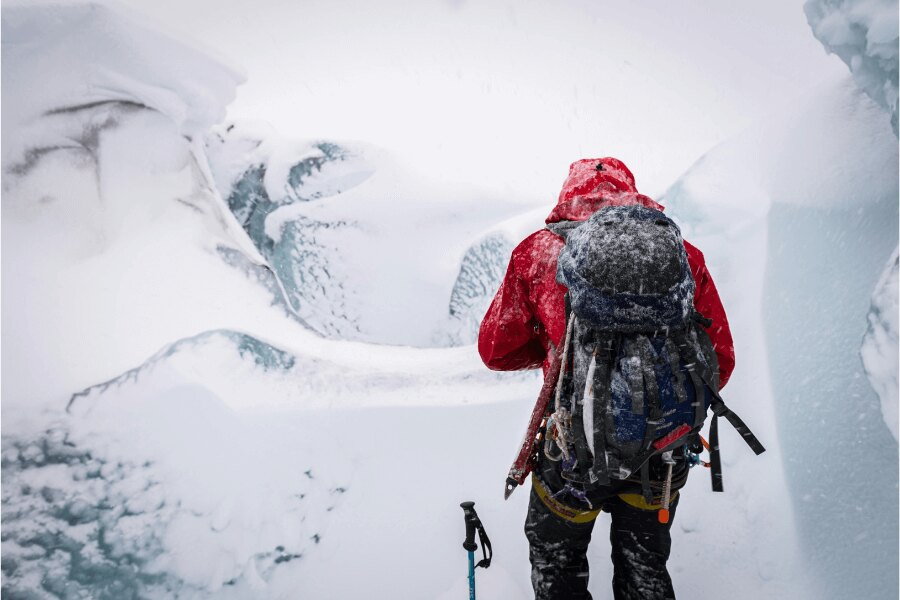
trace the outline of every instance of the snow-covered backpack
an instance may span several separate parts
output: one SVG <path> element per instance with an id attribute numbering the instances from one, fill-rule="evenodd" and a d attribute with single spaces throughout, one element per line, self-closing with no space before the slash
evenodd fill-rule
<path id="1" fill-rule="evenodd" d="M 652 501 L 648 461 L 658 453 L 671 465 L 671 452 L 694 442 L 711 407 L 714 415 L 710 430 L 713 489 L 721 492 L 721 465 L 718 454 L 717 416 L 726 417 L 758 455 L 765 450 L 741 420 L 727 408 L 719 395 L 719 375 L 717 358 L 705 328 L 712 324 L 695 310 L 693 302 L 695 286 L 679 227 L 661 212 L 641 205 L 604 207 L 586 221 L 553 223 L 547 227 L 566 241 L 558 260 L 557 281 L 566 286 L 566 332 L 554 407 L 546 426 L 545 453 L 551 460 L 560 460 L 563 479 L 581 484 L 584 490 L 639 475 L 644 497 Z"/>

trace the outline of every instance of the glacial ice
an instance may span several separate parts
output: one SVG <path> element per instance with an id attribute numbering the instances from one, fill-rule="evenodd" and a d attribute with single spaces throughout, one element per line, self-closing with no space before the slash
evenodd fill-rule
<path id="1" fill-rule="evenodd" d="M 450 324 L 447 333 L 451 345 L 473 344 L 476 340 L 481 321 L 503 278 L 514 244 L 502 233 L 494 232 L 473 244 L 466 252 L 461 262 L 459 272 L 453 286 L 449 303 Z"/>
<path id="2" fill-rule="evenodd" d="M 770 432 L 778 432 L 777 440 L 762 440 L 782 455 L 783 465 L 768 465 L 775 472 L 753 475 L 755 486 L 774 476 L 767 498 L 777 506 L 750 505 L 752 512 L 794 510 L 788 517 L 797 527 L 799 546 L 790 560 L 806 562 L 813 597 L 837 600 L 850 597 L 887 598 L 897 594 L 898 479 L 897 444 L 887 427 L 860 356 L 860 343 L 871 321 L 872 292 L 898 240 L 897 145 L 881 109 L 846 80 L 826 88 L 788 112 L 706 154 L 666 195 L 665 201 L 686 225 L 685 236 L 715 259 L 711 268 L 734 330 L 738 365 L 725 397 L 752 426 L 771 420 Z M 888 385 L 897 368 L 886 356 L 897 348 L 888 341 L 878 358 L 880 385 Z M 757 528 L 753 535 L 773 547 L 782 544 Z M 896 297 L 896 284 L 887 277 L 882 298 Z"/>
<path id="3" fill-rule="evenodd" d="M 434 334 L 435 344 L 441 346 L 455 346 L 475 343 L 481 322 L 504 277 L 513 248 L 520 241 L 532 233 L 544 227 L 544 220 L 549 209 L 544 205 L 492 225 L 488 230 L 475 238 L 466 249 L 460 261 L 449 297 L 448 314 Z"/>
<path id="4" fill-rule="evenodd" d="M 873 293 L 868 318 L 868 328 L 863 339 L 860 354 L 870 383 L 879 396 L 883 418 L 895 440 L 898 439 L 898 389 L 898 336 L 898 252 L 895 248 L 893 255 L 886 264 Z"/>
<path id="5" fill-rule="evenodd" d="M 894 133 L 898 134 L 898 18 L 898 3 L 894 0 L 806 0 L 804 10 L 813 32 L 829 53 L 835 53 L 850 69 L 856 82 L 874 101 L 888 112 Z"/>
<path id="6" fill-rule="evenodd" d="M 70 398 L 67 408 L 70 412 L 79 400 L 102 394 L 115 387 L 119 387 L 127 383 L 137 383 L 140 378 L 159 364 L 181 353 L 192 355 L 201 353 L 205 346 L 215 344 L 231 346 L 242 359 L 251 361 L 265 372 L 274 371 L 282 372 L 294 368 L 296 358 L 287 352 L 244 333 L 228 330 L 212 330 L 179 340 L 168 345 L 139 365 L 108 381 L 96 384 L 76 393 Z"/>
<path id="7" fill-rule="evenodd" d="M 342 265 L 339 239 L 328 235 L 328 230 L 342 230 L 353 226 L 347 220 L 319 221 L 292 210 L 291 206 L 337 195 L 362 183 L 372 174 L 372 167 L 352 151 L 330 142 L 313 142 L 281 148 L 272 132 L 232 124 L 219 130 L 209 137 L 206 144 L 214 177 L 227 198 L 227 204 L 256 247 L 272 267 L 280 285 L 276 292 L 285 296 L 292 314 L 315 331 L 339 338 L 353 337 L 358 332 L 357 317 L 347 296 L 352 297 Z M 243 164 L 243 171 L 234 172 Z M 329 236 L 336 241 L 327 243 Z"/>

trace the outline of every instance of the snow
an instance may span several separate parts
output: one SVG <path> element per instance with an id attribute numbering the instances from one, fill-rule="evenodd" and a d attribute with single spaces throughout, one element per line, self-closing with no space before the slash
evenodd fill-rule
<path id="1" fill-rule="evenodd" d="M 867 380 L 860 355 L 860 340 L 866 330 L 872 290 L 897 243 L 897 145 L 880 109 L 849 81 L 841 80 L 815 91 L 792 112 L 779 115 L 710 152 L 664 195 L 671 216 L 681 223 L 685 237 L 705 251 L 734 331 L 738 367 L 726 391 L 726 400 L 755 429 L 769 430 L 762 442 L 781 456 L 782 465 L 767 465 L 766 473 L 746 472 L 766 463 L 766 457 L 728 468 L 731 477 L 768 489 L 767 499 L 751 498 L 733 511 L 785 520 L 781 526 L 761 525 L 744 533 L 762 548 L 781 546 L 768 533 L 796 527 L 799 545 L 782 560 L 807 560 L 818 598 L 894 597 L 897 587 L 897 444 L 884 424 L 877 396 Z M 897 364 L 885 358 L 883 377 L 896 376 Z M 822 528 L 823 518 L 833 525 Z"/>
<path id="2" fill-rule="evenodd" d="M 405 344 L 419 347 L 444 346 L 470 339 L 454 332 L 461 327 L 471 333 L 473 320 L 483 316 L 484 300 L 493 294 L 493 279 L 484 284 L 467 307 L 467 317 L 449 307 L 458 305 L 460 286 L 451 279 L 469 264 L 460 265 L 474 232 L 496 227 L 496 220 L 520 212 L 524 204 L 460 184 L 440 186 L 416 174 L 389 152 L 370 145 L 319 140 L 291 140 L 253 125 L 231 124 L 216 129 L 207 142 L 213 175 L 236 216 L 285 289 L 290 306 L 303 323 L 329 337 L 377 343 Z M 508 260 L 508 251 L 490 258 L 495 262 Z"/>
<path id="3" fill-rule="evenodd" d="M 848 65 L 856 82 L 875 102 L 889 113 L 894 135 L 898 134 L 898 23 L 900 19 L 897 2 L 890 0 L 806 0 L 804 10 L 813 32 L 829 52 L 837 55 Z"/>
<path id="4" fill-rule="evenodd" d="M 898 252 L 896 249 L 887 263 L 875 287 L 868 316 L 869 327 L 863 339 L 860 354 L 870 382 L 880 398 L 882 415 L 895 440 L 898 439 L 898 390 L 898 343 Z"/>
<path id="5" fill-rule="evenodd" d="M 244 76 L 195 47 L 195 43 L 187 43 L 146 26 L 144 15 L 100 3 L 6 2 L 3 8 L 4 54 L 4 81 L 18 93 L 4 95 L 3 110 L 5 123 L 16 130 L 16 136 L 4 135 L 3 164 L 21 160 L 21 154 L 34 146 L 34 142 L 59 133 L 59 129 L 43 126 L 39 116 L 55 117 L 92 104 L 113 102 L 134 104 L 165 114 L 181 134 L 188 137 L 203 135 L 211 126 L 224 118 L 226 106 L 234 99 L 236 86 L 244 80 Z"/>
<path id="6" fill-rule="evenodd" d="M 435 148 L 413 134 L 384 151 L 375 132 L 397 125 L 390 119 L 359 130 L 348 101 L 367 80 L 375 96 L 400 79 L 347 79 L 346 95 L 319 124 L 315 101 L 293 114 L 256 110 L 280 127 L 223 118 L 242 76 L 207 52 L 115 5 L 7 3 L 3 8 L 3 76 L 2 331 L 3 593 L 43 597 L 460 597 L 466 589 L 460 500 L 473 499 L 497 552 L 491 569 L 478 571 L 479 592 L 486 597 L 525 598 L 530 594 L 527 546 L 521 532 L 528 490 L 502 501 L 499 490 L 540 383 L 538 373 L 492 373 L 482 367 L 473 344 L 475 324 L 494 290 L 513 244 L 542 225 L 557 189 L 544 193 L 537 161 L 559 181 L 579 144 L 555 144 L 531 108 L 511 114 L 506 136 L 470 137 L 463 111 L 447 121 L 460 130 L 442 141 L 450 147 L 521 148 L 534 162 L 518 164 L 520 153 L 490 163 L 472 151 L 473 171 L 434 161 Z M 756 458 L 728 428 L 722 430 L 726 494 L 712 495 L 702 472 L 682 492 L 669 567 L 679 594 L 687 597 L 816 598 L 862 597 L 896 597 L 896 437 L 886 428 L 892 388 L 896 413 L 896 319 L 896 220 L 896 144 L 880 108 L 843 80 L 822 89 L 802 87 L 804 100 L 706 153 L 664 196 L 687 239 L 703 249 L 734 328 L 739 365 L 724 395 L 769 449 Z M 692 133 L 687 119 L 634 171 L 659 188 L 693 159 L 690 150 L 655 172 L 679 148 L 708 148 L 723 122 Z M 611 571 L 602 519 L 590 551 L 594 597 L 606 595 Z M 663 119 L 703 112 L 710 81 L 671 105 L 648 94 Z M 636 90 L 666 87 L 646 82 L 654 53 L 643 52 L 634 67 L 607 72 Z M 327 45 L 312 10 L 303 37 L 288 18 L 289 35 L 266 37 Z M 272 202 L 249 227 L 253 206 L 233 194 L 244 180 Z M 632 131 L 632 155 L 658 123 Z M 304 254 L 276 251 L 291 238 L 305 241 Z M 299 284 L 306 267 L 322 275 L 309 289 Z M 541 15 L 527 7 L 515 17 L 527 24 Z M 726 121 L 736 112 L 719 103 L 715 112 Z M 282 126 L 302 116 L 309 131 Z M 202 34 L 212 19 L 189 19 Z M 661 33 L 669 24 L 651 20 L 650 31 Z M 600 97 L 581 88 L 586 106 Z M 487 112 L 510 104 L 505 94 Z M 823 358 L 818 347 L 841 348 Z M 602 26 L 618 32 L 616 16 Z M 806 337 L 791 337 L 801 321 Z M 256 43 L 249 33 L 234 44 Z M 261 165 L 265 175 L 244 178 Z"/>
<path id="7" fill-rule="evenodd" d="M 599 210 L 566 236 L 566 245 L 559 256 L 557 280 L 567 287 L 572 309 L 581 318 L 604 330 L 631 333 L 681 325 L 687 322 L 692 314 L 695 287 L 679 230 L 656 210 L 639 205 L 622 207 L 609 207 Z"/>

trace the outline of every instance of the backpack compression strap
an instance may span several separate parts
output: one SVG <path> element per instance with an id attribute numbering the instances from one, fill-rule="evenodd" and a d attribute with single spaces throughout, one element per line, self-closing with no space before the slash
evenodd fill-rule
<path id="1" fill-rule="evenodd" d="M 766 450 L 739 416 L 727 407 L 717 392 L 710 386 L 706 384 L 713 394 L 713 399 L 710 407 L 714 413 L 710 426 L 710 464 L 713 492 L 723 492 L 721 461 L 718 438 L 718 417 L 725 417 L 757 456 Z M 674 445 L 675 440 L 681 437 L 676 431 L 650 445 L 647 449 L 633 457 L 625 466 L 631 473 L 647 467 L 646 462 L 655 454 L 660 453 Z M 642 487 L 646 493 L 648 475 L 641 471 L 643 482 Z M 686 425 L 684 433 L 688 433 L 690 428 Z M 676 437 L 670 440 L 674 433 Z"/>
<path id="2" fill-rule="evenodd" d="M 713 491 L 722 492 L 723 487 L 718 435 L 718 417 L 722 416 L 727 419 L 730 423 L 755 453 L 757 456 L 766 451 L 763 446 L 739 416 L 728 408 L 716 392 L 711 408 L 714 414 L 710 426 L 710 457 L 712 484 Z"/>
<path id="3" fill-rule="evenodd" d="M 592 383 L 594 387 L 592 395 L 594 399 L 593 412 L 594 419 L 593 428 L 593 466 L 588 472 L 594 476 L 589 479 L 603 485 L 609 485 L 609 472 L 606 451 L 606 435 L 610 425 L 605 403 L 601 400 L 608 396 L 611 385 L 611 377 L 618 351 L 618 342 L 616 336 L 608 337 L 604 336 L 595 340 L 595 349 L 596 372 Z"/>
<path id="4" fill-rule="evenodd" d="M 688 369 L 695 386 L 695 397 L 698 404 L 697 422 L 702 423 L 705 412 L 702 401 L 703 387 L 708 388 L 713 397 L 710 406 L 713 412 L 709 433 L 710 437 L 710 467 L 713 492 L 723 492 L 722 469 L 718 435 L 718 416 L 726 418 L 757 456 L 766 450 L 749 428 L 737 414 L 727 407 L 718 392 L 717 388 L 712 385 L 714 374 L 696 353 L 695 346 L 688 341 L 686 337 L 682 337 L 679 341 L 679 346 L 688 352 L 686 362 L 694 367 Z M 694 316 L 695 321 L 701 325 L 706 326 L 711 323 L 708 319 L 704 319 L 698 312 Z"/>

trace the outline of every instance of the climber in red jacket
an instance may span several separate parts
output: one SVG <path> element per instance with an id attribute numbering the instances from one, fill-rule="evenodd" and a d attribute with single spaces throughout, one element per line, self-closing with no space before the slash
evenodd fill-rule
<path id="1" fill-rule="evenodd" d="M 503 281 L 481 325 L 477 346 L 483 362 L 493 370 L 515 370 L 542 367 L 546 376 L 553 353 L 564 341 L 566 326 L 565 301 L 566 287 L 557 282 L 557 259 L 566 242 L 549 229 L 543 229 L 527 237 L 514 249 Z M 538 599 L 563 598 L 570 600 L 590 597 L 587 588 L 587 547 L 597 513 L 596 506 L 564 506 L 556 500 L 560 491 L 551 484 L 562 482 L 549 469 L 537 467 L 525 530 L 529 540 L 533 585 Z M 671 581 L 665 565 L 669 555 L 671 519 L 666 525 L 657 521 L 657 505 L 645 503 L 639 495 L 618 487 L 602 498 L 601 509 L 611 514 L 612 555 L 615 568 L 613 584 L 616 600 L 674 598 Z M 640 204 L 661 211 L 663 207 L 637 191 L 633 175 L 623 163 L 615 158 L 583 159 L 572 164 L 555 207 L 545 221 L 549 224 L 565 221 L 584 221 L 602 207 Z M 734 348 L 725 312 L 700 250 L 684 241 L 691 273 L 695 283 L 694 308 L 713 323 L 706 329 L 718 359 L 720 388 L 725 386 L 734 368 Z M 687 465 L 680 462 L 672 489 L 685 485 Z M 656 477 L 663 470 L 658 462 L 649 467 Z M 670 507 L 673 517 L 677 496 Z"/>
<path id="2" fill-rule="evenodd" d="M 547 229 L 543 229 L 527 237 L 514 249 L 505 277 L 480 327 L 478 349 L 484 363 L 493 370 L 517 370 L 548 366 L 549 349 L 562 343 L 565 327 L 564 295 L 567 289 L 556 281 L 556 261 L 565 241 Z M 633 174 L 621 161 L 613 158 L 579 160 L 572 164 L 556 205 L 546 220 L 547 224 L 563 221 L 584 221 L 603 206 L 639 204 L 662 211 L 664 207 L 636 191 Z M 719 361 L 720 388 L 726 385 L 734 366 L 734 348 L 725 312 L 700 250 L 685 241 L 689 263 L 696 285 L 694 303 L 699 312 L 714 322 L 708 331 Z M 597 171 L 595 167 L 598 161 L 604 164 L 604 171 Z"/>

